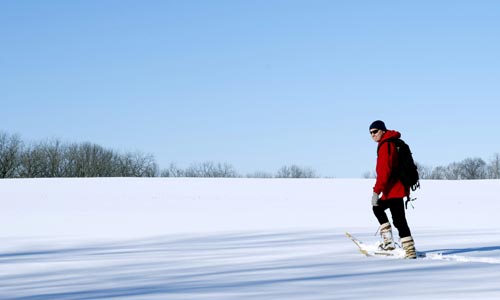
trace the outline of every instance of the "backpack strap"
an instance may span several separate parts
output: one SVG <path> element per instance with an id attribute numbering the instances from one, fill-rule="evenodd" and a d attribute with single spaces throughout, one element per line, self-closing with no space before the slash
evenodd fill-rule
<path id="1" fill-rule="evenodd" d="M 377 148 L 377 156 L 378 154 L 380 149 L 382 145 L 383 144 L 387 142 L 391 142 L 396 143 L 397 139 L 393 138 L 389 138 L 391 139 L 387 139 L 379 143 L 378 147 Z M 392 147 L 388 146 L 388 153 L 390 156 L 391 152 L 391 148 Z"/>

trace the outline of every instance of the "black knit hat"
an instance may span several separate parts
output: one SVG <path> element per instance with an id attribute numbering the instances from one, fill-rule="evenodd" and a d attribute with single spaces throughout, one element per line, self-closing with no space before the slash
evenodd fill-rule
<path id="1" fill-rule="evenodd" d="M 382 131 L 387 131 L 387 129 L 384 122 L 380 120 L 376 120 L 370 125 L 369 130 L 375 129 L 384 130 Z"/>

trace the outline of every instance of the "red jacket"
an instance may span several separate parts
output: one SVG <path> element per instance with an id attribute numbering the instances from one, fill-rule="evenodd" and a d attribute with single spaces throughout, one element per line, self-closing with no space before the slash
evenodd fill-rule
<path id="1" fill-rule="evenodd" d="M 404 198 L 405 196 L 409 196 L 409 188 L 405 188 L 399 180 L 391 177 L 391 173 L 397 162 L 397 149 L 393 142 L 382 142 L 391 138 L 400 138 L 401 134 L 397 131 L 393 130 L 387 130 L 379 142 L 380 146 L 378 152 L 376 170 L 377 176 L 375 185 L 373 189 L 376 194 L 383 193 L 381 199 L 383 200 L 395 198 Z M 388 147 L 390 147 L 390 152 L 388 148 Z"/>

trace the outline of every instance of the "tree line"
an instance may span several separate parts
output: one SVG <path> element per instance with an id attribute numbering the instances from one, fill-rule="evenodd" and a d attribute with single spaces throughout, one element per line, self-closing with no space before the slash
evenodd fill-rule
<path id="1" fill-rule="evenodd" d="M 120 153 L 92 143 L 74 143 L 66 144 L 57 139 L 29 144 L 25 144 L 18 135 L 9 135 L 5 133 L 0 133 L 0 178 L 33 178 L 56 177 L 154 177 L 158 172 L 158 167 L 152 155 L 136 152 Z"/>
<path id="2" fill-rule="evenodd" d="M 62 177 L 190 177 L 247 177 L 270 178 L 311 178 L 318 177 L 313 169 L 294 165 L 281 167 L 276 173 L 258 172 L 244 176 L 238 173 L 231 164 L 210 162 L 195 163 L 186 168 L 181 168 L 171 163 L 167 168 L 161 170 L 153 155 L 140 152 L 131 152 L 121 153 L 90 142 L 80 143 L 64 143 L 57 139 L 27 144 L 23 142 L 19 135 L 10 135 L 0 131 L 0 178 L 39 178 Z"/>
<path id="3" fill-rule="evenodd" d="M 230 164 L 224 163 L 204 162 L 202 163 L 195 163 L 184 169 L 178 167 L 174 164 L 172 164 L 161 172 L 161 177 L 236 177 L 259 178 L 315 178 L 319 177 L 313 169 L 308 167 L 303 167 L 295 165 L 283 166 L 277 170 L 274 174 L 266 172 L 260 171 L 248 174 L 244 176 L 238 173 L 234 167 Z"/>
<path id="4" fill-rule="evenodd" d="M 320 178 L 314 169 L 295 165 L 284 165 L 274 173 L 260 171 L 244 175 L 240 174 L 232 164 L 211 162 L 194 163 L 186 168 L 182 168 L 172 163 L 167 168 L 161 169 L 152 154 L 145 154 L 141 152 L 131 152 L 121 153 L 90 142 L 78 143 L 64 143 L 57 139 L 26 144 L 19 136 L 0 132 L 0 178 L 33 178 L 56 177 L 195 177 L 238 177 L 261 178 Z M 500 179 L 500 154 L 497 153 L 487 162 L 480 158 L 469 158 L 442 166 L 430 167 L 417 163 L 420 179 L 454 180 L 479 179 Z M 366 172 L 362 177 L 369 178 L 375 177 L 374 173 Z"/>
<path id="5" fill-rule="evenodd" d="M 488 179 L 500 179 L 500 154 L 497 153 L 487 162 L 480 158 L 467 158 L 459 162 L 454 162 L 444 166 L 439 166 L 432 168 L 417 164 L 417 169 L 418 167 L 420 177 L 423 179 L 450 180 Z"/>
<path id="6" fill-rule="evenodd" d="M 481 158 L 467 158 L 459 162 L 455 162 L 445 165 L 434 167 L 425 166 L 417 162 L 416 163 L 420 179 L 447 180 L 463 180 L 486 179 L 500 179 L 500 154 L 497 153 L 487 162 Z M 375 172 L 367 172 L 362 176 L 365 178 L 375 178 Z"/>

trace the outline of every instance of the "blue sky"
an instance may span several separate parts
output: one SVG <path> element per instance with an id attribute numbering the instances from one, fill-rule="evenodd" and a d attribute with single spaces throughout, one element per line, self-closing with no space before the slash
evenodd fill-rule
<path id="1" fill-rule="evenodd" d="M 496 1 L 281 1 L 193 1 L 0 1 L 0 130 L 19 135 L 28 142 L 56 138 L 66 142 L 93 142 L 118 151 L 140 151 L 153 154 L 162 168 L 173 162 L 184 168 L 195 162 L 213 161 L 230 163 L 242 174 L 258 171 L 274 172 L 283 165 L 295 164 L 314 168 L 321 176 L 356 177 L 374 169 L 376 146 L 368 134 L 368 126 L 374 119 L 382 119 L 390 129 L 399 130 L 411 146 L 417 161 L 428 166 L 443 165 L 469 157 L 489 158 L 500 150 L 499 128 L 500 72 L 500 3 Z"/>

